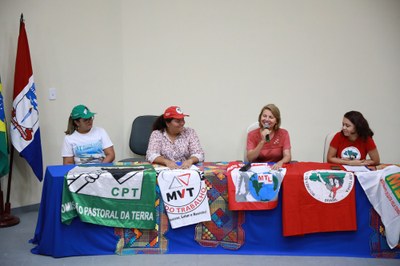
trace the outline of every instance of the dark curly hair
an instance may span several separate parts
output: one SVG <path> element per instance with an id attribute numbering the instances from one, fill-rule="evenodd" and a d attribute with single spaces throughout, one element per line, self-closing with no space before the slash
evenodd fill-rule
<path id="1" fill-rule="evenodd" d="M 372 137 L 374 134 L 372 130 L 370 128 L 368 122 L 360 112 L 356 111 L 350 111 L 346 113 L 345 113 L 344 117 L 346 118 L 355 125 L 356 131 L 358 135 L 359 136 L 363 139 L 365 140 L 369 137 Z"/>
<path id="2" fill-rule="evenodd" d="M 159 130 L 163 132 L 164 132 L 167 126 L 166 125 L 167 121 L 168 123 L 170 122 L 174 119 L 172 118 L 164 119 L 163 115 L 160 115 L 153 124 L 153 131 L 155 130 Z"/>

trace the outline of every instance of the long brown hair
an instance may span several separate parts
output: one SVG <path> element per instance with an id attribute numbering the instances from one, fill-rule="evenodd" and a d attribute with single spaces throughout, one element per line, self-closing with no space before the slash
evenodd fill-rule
<path id="1" fill-rule="evenodd" d="M 365 140 L 369 137 L 372 137 L 374 134 L 372 130 L 370 129 L 369 124 L 368 122 L 360 112 L 356 111 L 350 111 L 346 113 L 345 113 L 344 117 L 350 120 L 354 125 L 357 133 L 359 137 Z"/>
<path id="2" fill-rule="evenodd" d="M 67 135 L 69 135 L 73 134 L 76 129 L 77 129 L 77 124 L 76 126 L 75 121 L 79 120 L 80 119 L 75 119 L 75 120 L 71 118 L 71 115 L 68 120 L 67 129 L 64 133 Z"/>

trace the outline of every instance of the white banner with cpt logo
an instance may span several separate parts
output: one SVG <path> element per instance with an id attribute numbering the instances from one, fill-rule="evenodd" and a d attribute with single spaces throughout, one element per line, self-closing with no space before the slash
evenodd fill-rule
<path id="1" fill-rule="evenodd" d="M 194 170 L 186 170 L 176 169 L 174 170 L 163 170 L 159 172 L 157 179 L 158 183 L 164 203 L 164 206 L 166 210 L 172 229 L 211 220 L 209 204 L 208 205 L 207 189 L 204 181 L 202 180 L 200 171 Z"/>

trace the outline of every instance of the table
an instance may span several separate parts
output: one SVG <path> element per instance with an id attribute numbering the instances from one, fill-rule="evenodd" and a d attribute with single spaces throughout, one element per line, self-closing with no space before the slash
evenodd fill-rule
<path id="1" fill-rule="evenodd" d="M 356 182 L 356 188 L 357 231 L 322 233 L 317 233 L 293 237 L 284 237 L 282 233 L 282 195 L 280 193 L 278 207 L 272 210 L 260 211 L 246 211 L 243 227 L 245 234 L 245 243 L 237 250 L 224 249 L 220 246 L 213 248 L 201 246 L 194 240 L 194 231 L 195 225 L 174 229 L 169 228 L 166 237 L 169 243 L 165 254 L 226 254 L 247 255 L 251 254 L 258 255 L 327 256 L 371 257 L 370 240 L 373 230 L 369 227 L 370 213 L 371 206 L 360 185 Z M 119 238 L 114 232 L 114 228 L 96 225 L 82 222 L 78 219 L 74 219 L 70 226 L 61 223 L 60 213 L 64 175 L 74 166 L 69 166 L 48 166 L 46 171 L 36 229 L 33 238 L 30 242 L 35 245 L 31 253 L 59 257 L 86 255 L 96 255 L 115 254 Z M 321 163 L 321 167 L 329 167 Z"/>

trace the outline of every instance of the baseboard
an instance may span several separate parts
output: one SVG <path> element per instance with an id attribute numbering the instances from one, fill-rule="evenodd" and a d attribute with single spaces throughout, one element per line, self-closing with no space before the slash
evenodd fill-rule
<path id="1" fill-rule="evenodd" d="M 11 214 L 17 215 L 18 214 L 30 212 L 34 211 L 38 211 L 40 206 L 39 202 L 38 204 L 34 204 L 20 207 L 15 208 L 11 208 Z"/>

